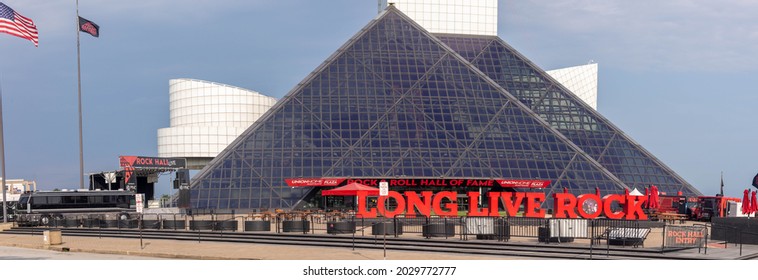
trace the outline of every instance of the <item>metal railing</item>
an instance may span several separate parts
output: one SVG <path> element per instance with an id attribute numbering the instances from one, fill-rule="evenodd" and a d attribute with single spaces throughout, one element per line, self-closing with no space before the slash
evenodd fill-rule
<path id="1" fill-rule="evenodd" d="M 702 224 L 708 229 L 706 237 L 706 245 L 709 238 L 723 242 L 725 248 L 732 244 L 732 246 L 739 246 L 739 255 L 743 256 L 743 244 L 754 244 L 758 243 L 758 232 L 746 230 L 733 226 L 721 224 Z M 704 249 L 704 254 L 707 254 L 708 245 Z"/>
<path id="2" fill-rule="evenodd" d="M 51 228 L 73 228 L 110 229 L 171 230 L 178 231 L 185 230 L 222 232 L 245 231 L 246 222 L 257 221 L 256 231 L 296 234 L 351 234 L 355 236 L 384 235 L 385 230 L 390 237 L 409 236 L 419 236 L 425 238 L 457 238 L 464 240 L 475 238 L 507 242 L 516 237 L 523 238 L 537 238 L 545 242 L 564 242 L 561 238 L 588 239 L 591 249 L 597 249 L 604 240 L 606 247 L 616 244 L 623 246 L 635 246 L 642 245 L 645 237 L 633 237 L 629 235 L 613 235 L 614 231 L 624 230 L 633 232 L 659 227 L 663 229 L 660 236 L 665 240 L 666 227 L 676 227 L 659 222 L 626 220 L 596 219 L 592 220 L 515 217 L 432 217 L 418 216 L 412 217 L 401 215 L 391 218 L 367 218 L 357 217 L 352 213 L 333 212 L 289 213 L 262 213 L 242 215 L 232 212 L 194 211 L 192 215 L 180 214 L 143 214 L 131 213 L 127 219 L 123 219 L 117 213 L 105 214 L 82 214 L 51 217 L 44 227 Z M 727 225 L 711 224 L 706 226 L 709 233 L 707 240 L 716 240 L 725 247 L 731 246 L 743 248 L 743 244 L 754 244 L 753 240 L 758 240 L 758 233 Z M 660 245 L 661 252 L 670 249 L 664 244 Z M 707 254 L 708 247 L 704 245 L 699 248 Z M 386 226 L 379 231 L 378 225 Z"/>

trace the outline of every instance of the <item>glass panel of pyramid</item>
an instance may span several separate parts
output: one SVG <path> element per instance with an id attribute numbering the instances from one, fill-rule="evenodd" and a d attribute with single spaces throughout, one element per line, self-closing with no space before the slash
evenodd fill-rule
<path id="1" fill-rule="evenodd" d="M 590 156 L 600 163 L 628 186 L 642 189 L 650 185 L 657 185 L 660 190 L 669 194 L 675 194 L 679 191 L 688 196 L 703 195 L 660 161 L 594 110 L 511 47 L 498 37 L 488 36 L 437 34 L 436 36 L 487 75 L 568 138 Z"/>
<path id="2" fill-rule="evenodd" d="M 338 177 L 343 178 L 386 178 L 402 176 L 413 178 L 487 178 L 544 179 L 553 181 L 547 194 L 567 188 L 576 193 L 592 193 L 597 186 L 605 193 L 621 193 L 627 186 L 540 117 L 443 43 L 418 26 L 394 7 L 390 7 L 345 44 L 222 152 L 194 178 L 191 186 L 192 208 L 207 208 L 286 209 L 311 207 L 303 198 L 315 195 L 316 187 L 291 188 L 284 183 L 286 178 Z"/>

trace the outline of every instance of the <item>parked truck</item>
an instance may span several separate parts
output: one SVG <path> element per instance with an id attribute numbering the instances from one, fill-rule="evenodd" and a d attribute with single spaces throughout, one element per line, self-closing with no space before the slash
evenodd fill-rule
<path id="1" fill-rule="evenodd" d="M 737 198 L 720 196 L 699 196 L 696 203 L 691 204 L 692 209 L 689 217 L 691 220 L 702 221 L 710 221 L 714 217 L 726 217 L 728 214 L 728 201 L 741 202 L 741 199 Z"/>

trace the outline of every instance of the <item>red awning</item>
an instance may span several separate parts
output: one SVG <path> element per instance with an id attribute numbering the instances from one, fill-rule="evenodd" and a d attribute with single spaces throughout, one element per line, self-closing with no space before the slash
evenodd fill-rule
<path id="1" fill-rule="evenodd" d="M 322 196 L 356 196 L 359 191 L 365 191 L 368 196 L 379 196 L 379 188 L 372 187 L 357 183 L 350 183 L 350 184 L 330 190 L 326 190 L 322 191 Z"/>

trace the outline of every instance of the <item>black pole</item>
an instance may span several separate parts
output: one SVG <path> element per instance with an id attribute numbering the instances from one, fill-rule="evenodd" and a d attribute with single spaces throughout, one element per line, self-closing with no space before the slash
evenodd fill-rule
<path id="1" fill-rule="evenodd" d="M 609 231 L 606 235 L 606 240 L 607 248 L 606 257 L 609 257 L 609 253 L 610 249 L 609 240 L 610 233 Z"/>
<path id="2" fill-rule="evenodd" d="M 355 236 L 356 232 L 357 231 L 353 230 L 352 239 L 352 251 L 356 250 L 355 249 Z M 354 218 L 353 216 L 353 220 L 354 222 Z"/>
<path id="3" fill-rule="evenodd" d="M 394 237 L 397 238 L 398 236 L 398 226 L 397 217 L 396 215 L 393 219 L 393 229 Z"/>
<path id="4" fill-rule="evenodd" d="M 724 232 L 724 233 L 723 237 L 724 235 L 725 244 L 725 248 L 729 247 L 728 246 L 728 241 L 726 229 L 727 228 L 723 228 Z"/>
<path id="5" fill-rule="evenodd" d="M 708 244 L 703 244 L 702 246 L 698 246 L 697 249 L 697 253 L 700 254 L 700 249 L 701 249 L 706 246 L 708 246 Z M 706 225 L 705 230 L 708 230 L 708 226 L 707 227 Z"/>
<path id="6" fill-rule="evenodd" d="M 704 252 L 707 256 L 707 251 L 708 245 L 707 247 L 708 241 L 708 231 L 706 226 L 705 242 L 704 251 Z"/>
<path id="7" fill-rule="evenodd" d="M 195 230 L 197 231 L 198 235 L 198 242 L 199 244 L 201 240 L 200 239 L 200 231 L 198 225 L 197 227 L 197 222 L 195 225 Z M 194 222 L 194 216 L 192 216 L 192 221 L 190 222 Z"/>
<path id="8" fill-rule="evenodd" d="M 144 248 L 143 243 L 142 227 L 143 227 L 142 215 L 141 214 L 138 218 L 138 225 L 140 236 L 140 245 L 141 251 Z"/>
<path id="9" fill-rule="evenodd" d="M 661 252 L 663 255 L 665 248 L 665 236 L 666 228 L 666 224 L 664 223 L 662 231 L 662 239 Z"/>
<path id="10" fill-rule="evenodd" d="M 594 259 L 593 258 L 593 245 L 595 237 L 594 236 L 594 220 L 590 220 L 590 225 L 592 228 L 591 232 L 590 245 L 590 260 Z"/>
<path id="11" fill-rule="evenodd" d="M 3 203 L 2 201 L 3 213 L 3 223 L 8 223 L 7 217 L 7 213 L 6 180 L 6 166 L 5 162 L 4 141 L 4 133 L 2 113 L 2 89 L 0 84 L 0 164 L 2 169 L 0 171 L 1 181 L 2 195 Z"/>
<path id="12" fill-rule="evenodd" d="M 78 113 L 79 135 L 79 152 L 80 174 L 79 172 L 80 189 L 84 189 L 84 174 L 83 151 L 83 136 L 82 129 L 83 131 L 82 118 L 82 104 L 81 81 L 81 75 L 80 52 L 79 12 L 78 5 L 79 7 L 78 0 L 76 2 L 76 12 L 77 16 L 76 21 L 77 30 L 76 28 L 77 40 L 77 56 L 78 98 Z M 4 173 L 2 178 L 5 179 Z"/>
<path id="13" fill-rule="evenodd" d="M 448 239 L 447 232 L 446 233 L 447 225 L 447 217 L 445 217 L 447 216 L 443 217 L 444 225 L 444 229 L 443 229 L 445 237 L 445 239 Z"/>
<path id="14" fill-rule="evenodd" d="M 468 232 L 465 230 L 467 230 L 466 228 L 462 228 L 460 232 L 462 233 L 459 236 L 459 240 L 468 240 L 466 239 L 468 238 L 464 239 L 465 238 L 463 237 L 468 235 Z M 447 233 L 445 227 L 445 234 Z M 459 219 L 463 219 L 462 217 Z"/>

